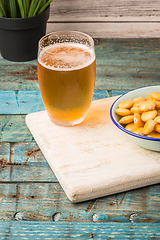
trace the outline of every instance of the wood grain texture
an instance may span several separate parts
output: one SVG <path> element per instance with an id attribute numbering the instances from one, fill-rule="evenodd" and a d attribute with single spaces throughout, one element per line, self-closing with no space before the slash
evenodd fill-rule
<path id="1" fill-rule="evenodd" d="M 1 104 L 0 113 L 1 115 L 6 114 L 25 114 L 29 113 L 34 112 L 45 110 L 43 105 L 41 96 L 40 91 L 0 91 L 0 100 Z M 110 97 L 110 95 L 107 90 L 95 90 L 93 97 L 93 100 L 95 100 Z M 120 94 L 120 91 L 116 92 Z"/>
<path id="2" fill-rule="evenodd" d="M 54 0 L 51 4 L 50 17 L 49 21 L 62 21 L 73 20 L 82 19 L 80 20 L 85 22 L 86 18 L 91 20 L 95 22 L 102 18 L 107 21 L 108 17 L 120 17 L 122 21 L 123 17 L 137 17 L 139 18 L 142 17 L 159 17 L 160 13 L 160 6 L 158 1 L 156 0 L 152 1 L 152 2 L 148 0 L 137 0 L 133 1 L 117 0 L 112 1 L 110 0 L 88 0 L 81 2 L 83 1 L 77 0 L 78 1 L 70 0 L 71 1 L 63 0 Z"/>
<path id="3" fill-rule="evenodd" d="M 0 179 L 1 183 L 3 181 L 10 181 L 10 178 L 11 168 L 9 164 L 10 162 L 10 144 L 8 143 L 1 143 L 0 146 Z"/>
<path id="4" fill-rule="evenodd" d="M 0 97 L 1 107 L 0 114 L 26 114 L 29 112 L 39 111 L 44 110 L 44 107 L 42 101 L 41 96 L 39 91 L 1 91 L 0 93 Z"/>
<path id="5" fill-rule="evenodd" d="M 5 184 L 1 182 L 0 187 L 0 220 L 9 220 L 14 219 L 14 215 L 16 211 L 17 202 L 16 195 L 17 188 L 15 184 Z"/>
<path id="6" fill-rule="evenodd" d="M 89 34 L 93 37 L 105 37 L 109 38 L 116 37 L 124 38 L 125 37 L 129 38 L 138 37 L 160 37 L 160 30 L 159 25 L 160 19 L 159 15 L 160 11 L 159 1 L 139 0 L 131 1 L 119 0 L 121 1 L 115 0 L 114 1 L 108 0 L 90 0 L 84 1 L 76 0 L 78 1 L 70 0 L 72 1 L 62 0 L 56 0 L 51 3 L 50 17 L 48 22 L 47 31 L 48 32 L 67 29 L 72 30 L 76 30 L 85 32 Z"/>
<path id="7" fill-rule="evenodd" d="M 16 90 L 14 91 L 21 90 L 28 90 L 33 89 L 31 90 L 36 90 L 38 89 L 37 72 L 37 61 L 35 60 L 23 63 L 14 62 L 8 61 L 4 59 L 0 56 L 0 89 L 7 90 Z"/>
<path id="8" fill-rule="evenodd" d="M 13 165 L 12 166 L 11 177 L 11 181 L 17 181 L 19 182 L 24 181 L 29 182 L 27 181 L 38 182 L 57 182 L 57 180 L 55 176 L 44 157 L 39 148 L 35 142 L 27 143 L 18 143 L 12 144 L 12 156 L 11 160 Z"/>
<path id="9" fill-rule="evenodd" d="M 55 23 L 57 22 L 50 23 L 50 21 L 47 26 L 47 33 L 48 33 L 56 31 L 61 31 L 68 30 L 84 32 L 91 36 L 95 38 L 147 38 L 159 38 L 160 36 L 160 27 L 159 23 L 160 21 L 154 23 L 148 22 L 122 22 L 110 22 L 110 21 L 105 23 L 103 22 L 99 22 L 92 23 L 88 22 L 78 23 L 72 22 L 68 21 L 70 22 Z"/>
<path id="10" fill-rule="evenodd" d="M 97 68 L 95 88 L 97 90 L 107 90 L 111 91 L 116 90 L 131 90 L 138 87 L 142 87 L 152 85 L 158 85 L 160 82 L 160 64 L 159 66 L 160 58 L 160 39 L 95 39 L 95 48 L 96 54 Z M 0 57 L 0 90 L 7 91 L 35 91 L 39 90 L 37 72 L 36 61 L 26 62 L 22 64 L 7 61 Z"/>
<path id="11" fill-rule="evenodd" d="M 59 183 L 50 181 L 46 182 L 42 179 L 41 182 L 33 182 L 35 181 L 27 182 L 22 175 L 21 181 L 14 181 L 9 184 L 6 182 L 0 184 L 0 220 L 6 220 L 31 221 L 56 221 L 60 222 L 64 221 L 75 222 L 122 222 L 141 223 L 145 222 L 149 224 L 152 223 L 160 223 L 160 208 L 158 203 L 160 202 L 159 191 L 160 185 L 155 185 L 121 193 L 80 203 L 74 204 L 69 201 Z M 34 173 L 31 168 L 32 175 Z"/>
<path id="12" fill-rule="evenodd" d="M 25 124 L 25 115 L 0 115 L 0 142 L 17 142 L 26 141 L 30 141 L 34 140 L 30 132 Z"/>
<path id="13" fill-rule="evenodd" d="M 17 222 L 13 221 L 11 222 L 1 222 L 1 231 L 0 235 L 2 240 L 7 239 L 11 240 L 12 239 L 18 240 L 19 239 L 60 239 L 87 239 L 85 240 L 92 239 L 116 239 L 120 240 L 131 239 L 135 240 L 140 239 L 158 239 L 160 236 L 160 228 L 159 224 L 153 223 L 149 226 L 145 223 L 141 224 L 114 223 L 114 225 L 111 223 L 80 223 L 74 222 L 70 223 L 66 222 L 61 223 L 51 222 Z"/>

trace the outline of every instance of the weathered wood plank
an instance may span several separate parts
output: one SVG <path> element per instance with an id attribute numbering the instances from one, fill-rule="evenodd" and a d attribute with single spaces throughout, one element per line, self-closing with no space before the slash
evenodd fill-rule
<path id="1" fill-rule="evenodd" d="M 53 1 L 51 5 L 50 16 L 47 27 L 47 32 L 68 29 L 72 30 L 83 31 L 89 34 L 93 37 L 105 37 L 109 38 L 118 37 L 118 38 L 151 37 L 151 38 L 160 36 L 160 30 L 159 25 L 160 19 L 159 15 L 160 11 L 159 1 L 154 1 L 150 2 L 149 0 L 145 1 L 144 0 L 138 1 L 139 0 L 133 1 L 117 0 L 113 1 L 109 0 L 106 1 L 102 0 L 97 1 L 95 0 L 79 1 L 81 0 L 76 1 L 72 0 L 68 2 L 67 0 Z"/>
<path id="2" fill-rule="evenodd" d="M 160 8 L 159 1 L 157 0 L 152 1 L 148 0 L 137 0 L 133 1 L 117 0 L 112 1 L 110 0 L 89 0 L 85 1 L 77 0 L 76 1 L 72 0 L 69 1 L 65 0 L 54 0 L 51 4 L 50 16 L 49 21 L 65 21 L 70 20 L 74 21 L 78 20 L 85 21 L 86 17 L 89 21 L 89 19 L 92 21 L 97 21 L 100 19 L 106 20 L 110 17 L 122 18 L 121 19 L 122 22 L 124 17 L 132 17 L 132 20 L 141 17 L 156 17 L 159 19 L 160 12 Z"/>
<path id="3" fill-rule="evenodd" d="M 44 110 L 44 106 L 42 102 L 42 97 L 41 99 L 40 91 L 0 91 L 0 104 L 1 102 L 0 114 L 27 114 L 33 112 L 42 111 Z M 110 97 L 110 96 L 107 90 L 95 90 L 93 98 L 93 100 L 101 99 L 103 98 Z"/>
<path id="4" fill-rule="evenodd" d="M 33 138 L 25 123 L 25 115 L 0 115 L 0 142 L 12 142 L 33 141 Z"/>
<path id="5" fill-rule="evenodd" d="M 11 144 L 12 148 L 12 151 L 11 162 L 17 164 L 24 164 L 25 167 L 29 162 L 35 162 L 37 163 L 42 162 L 46 162 L 45 158 L 44 157 L 39 148 L 39 147 L 36 142 L 31 142 L 27 143 L 22 142 L 18 143 L 13 143 Z"/>
<path id="6" fill-rule="evenodd" d="M 21 222 L 14 221 L 8 222 L 9 221 L 4 222 L 0 221 L 0 236 L 2 240 L 7 239 L 16 239 L 14 240 L 23 239 L 82 239 L 113 239 L 131 239 L 135 240 L 140 239 L 159 239 L 160 235 L 160 225 L 155 223 L 150 224 L 142 223 L 144 224 L 120 223 L 88 223 L 66 222 L 25 222 L 27 221 Z"/>
<path id="7" fill-rule="evenodd" d="M 10 144 L 8 143 L 0 143 L 0 181 L 10 181 L 10 174 L 11 168 L 9 164 L 8 164 L 10 161 Z"/>
<path id="8" fill-rule="evenodd" d="M 26 114 L 30 112 L 42 111 L 44 108 L 42 101 L 41 96 L 39 91 L 0 91 L 0 101 L 1 105 L 0 114 Z"/>
<path id="9" fill-rule="evenodd" d="M 1 54 L 0 56 L 0 90 L 16 90 L 14 91 L 21 90 L 35 90 L 39 89 L 39 87 L 37 79 L 37 61 L 35 60 L 27 62 L 16 62 L 8 61 L 2 58 Z"/>
<path id="10" fill-rule="evenodd" d="M 97 63 L 97 83 L 96 87 L 99 88 L 115 90 L 121 89 L 122 90 L 129 90 L 140 87 L 159 84 L 160 83 L 159 66 L 158 64 L 159 60 L 159 56 L 156 54 L 160 51 L 155 39 L 146 40 L 139 39 L 135 40 L 125 39 L 112 39 L 113 41 L 111 44 L 111 40 L 107 39 L 105 43 L 98 38 L 99 43 L 96 48 L 97 51 L 96 54 L 98 60 Z M 103 60 L 102 53 L 105 59 L 105 63 Z"/>
<path id="11" fill-rule="evenodd" d="M 38 162 L 40 163 L 31 162 L 27 162 L 29 163 L 21 164 L 16 164 L 13 166 L 12 167 L 12 173 L 11 180 L 14 181 L 20 181 L 31 182 L 29 181 L 36 182 L 48 182 L 52 181 L 53 182 L 57 181 L 57 180 L 54 174 L 50 168 L 49 167 L 47 162 L 42 162 L 44 163 Z"/>
<path id="12" fill-rule="evenodd" d="M 9 220 L 14 219 L 14 215 L 16 211 L 17 205 L 17 200 L 15 196 L 16 196 L 17 188 L 16 184 L 3 184 L 1 181 L 0 188 L 0 220 Z M 0 232 L 1 234 L 1 230 Z"/>
<path id="13" fill-rule="evenodd" d="M 160 48 L 159 50 L 160 43 L 160 39 L 95 39 L 95 46 L 97 62 L 97 69 L 95 89 L 98 90 L 104 89 L 102 90 L 129 90 L 133 89 L 137 87 L 141 87 L 151 85 L 155 85 L 160 83 L 160 68 L 159 64 L 160 58 Z M 30 91 L 39 90 L 37 78 L 36 65 L 36 61 L 27 62 L 22 64 L 15 63 L 6 61 L 0 57 L 0 90 L 9 90 Z M 33 76 L 34 81 L 29 79 Z"/>
<path id="14" fill-rule="evenodd" d="M 36 181 L 43 182 L 48 181 L 52 182 L 56 181 L 57 183 L 57 180 L 53 172 L 49 166 L 47 162 L 39 148 L 35 142 L 30 142 L 32 143 L 18 143 L 12 144 L 12 156 L 11 160 L 12 164 L 11 181 L 26 181 L 38 182 Z"/>
<path id="15" fill-rule="evenodd" d="M 139 222 L 146 222 L 150 223 L 155 222 L 160 222 L 160 208 L 159 204 L 160 198 L 160 184 L 121 193 L 76 204 L 71 203 L 66 196 L 63 190 L 58 182 L 37 182 L 32 181 L 27 183 L 22 177 L 21 182 L 5 183 L 0 184 L 1 196 L 0 207 L 0 219 L 31 221 L 66 221 L 109 222 L 130 222 L 134 223 Z"/>
<path id="16" fill-rule="evenodd" d="M 90 22 L 85 22 L 87 23 L 81 22 L 72 22 L 68 21 L 70 22 L 65 22 L 59 23 L 55 22 L 49 23 L 47 25 L 47 33 L 51 33 L 50 32 L 67 30 L 78 31 L 84 32 L 95 38 L 159 38 L 160 36 L 160 31 L 159 22 L 152 23 L 150 22 L 122 22 L 105 22 L 107 23 L 101 22 L 94 22 L 96 23 Z"/>
<path id="17" fill-rule="evenodd" d="M 8 162 L 10 161 L 10 144 L 8 143 L 0 143 L 0 160 L 4 159 L 7 163 Z M 1 168 L 2 166 L 2 164 L 0 164 Z"/>

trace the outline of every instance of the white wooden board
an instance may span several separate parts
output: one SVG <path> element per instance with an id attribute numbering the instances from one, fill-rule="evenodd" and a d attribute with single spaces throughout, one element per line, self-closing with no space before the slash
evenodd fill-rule
<path id="1" fill-rule="evenodd" d="M 73 202 L 78 202 L 129 190 L 153 184 L 160 182 L 160 153 L 147 150 L 138 146 L 129 139 L 127 135 L 115 127 L 110 118 L 109 112 L 111 105 L 115 98 L 110 98 L 106 99 L 93 101 L 88 114 L 84 122 L 79 125 L 72 127 L 66 127 L 58 126 L 51 122 L 46 112 L 46 111 L 28 114 L 26 118 L 26 122 L 29 128 L 50 166 L 54 172 L 61 185 L 69 199 Z"/>

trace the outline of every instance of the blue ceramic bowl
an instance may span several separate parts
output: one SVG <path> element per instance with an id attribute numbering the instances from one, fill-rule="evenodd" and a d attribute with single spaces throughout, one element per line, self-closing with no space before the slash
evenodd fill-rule
<path id="1" fill-rule="evenodd" d="M 110 111 L 110 116 L 112 120 L 112 121 L 118 128 L 129 136 L 131 140 L 140 146 L 147 149 L 155 151 L 160 151 L 160 138 L 153 138 L 140 135 L 133 133 L 125 129 L 119 122 L 120 116 L 117 115 L 115 111 L 118 107 L 119 103 L 124 100 L 131 99 L 131 100 L 138 97 L 147 97 L 147 95 L 153 92 L 159 92 L 160 90 L 160 85 L 156 86 L 151 86 L 137 89 L 129 92 L 119 97 L 112 105 Z"/>

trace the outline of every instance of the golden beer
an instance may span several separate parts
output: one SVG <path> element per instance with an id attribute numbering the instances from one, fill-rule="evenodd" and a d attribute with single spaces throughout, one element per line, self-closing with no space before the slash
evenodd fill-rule
<path id="1" fill-rule="evenodd" d="M 96 70 L 96 63 L 95 56 L 93 48 L 90 48 L 85 45 L 77 43 L 72 43 L 57 43 L 50 45 L 46 47 L 40 52 L 38 60 L 38 77 L 40 90 L 43 102 L 46 110 L 50 118 L 54 123 L 65 126 L 75 125 L 83 121 L 86 116 L 92 100 L 94 90 Z"/>

